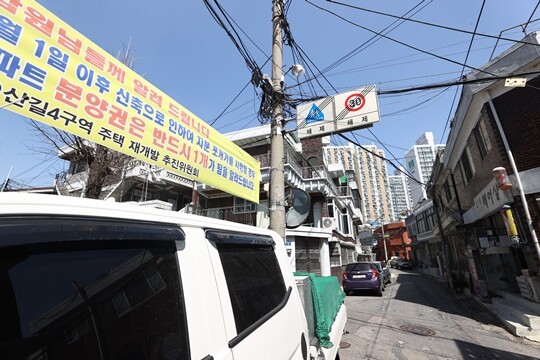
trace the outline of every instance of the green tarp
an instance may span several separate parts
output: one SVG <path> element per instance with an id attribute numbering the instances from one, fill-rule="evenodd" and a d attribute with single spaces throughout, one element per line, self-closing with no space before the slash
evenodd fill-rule
<path id="1" fill-rule="evenodd" d="M 315 334 L 319 340 L 321 346 L 325 348 L 329 348 L 333 346 L 329 336 L 333 322 L 345 298 L 345 294 L 342 290 L 340 284 L 335 276 L 324 276 L 326 277 L 317 276 L 313 273 L 295 272 L 294 276 L 308 276 L 312 283 L 312 293 L 315 318 Z"/>

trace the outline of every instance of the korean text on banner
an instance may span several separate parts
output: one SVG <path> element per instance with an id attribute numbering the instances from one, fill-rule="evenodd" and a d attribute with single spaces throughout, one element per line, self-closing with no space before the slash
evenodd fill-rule
<path id="1" fill-rule="evenodd" d="M 152 164 L 162 167 L 185 177 L 214 187 L 255 203 L 259 202 L 260 165 L 254 158 L 119 61 L 94 44 L 33 0 L 0 0 L 0 104 L 8 104 L 7 109 Z"/>

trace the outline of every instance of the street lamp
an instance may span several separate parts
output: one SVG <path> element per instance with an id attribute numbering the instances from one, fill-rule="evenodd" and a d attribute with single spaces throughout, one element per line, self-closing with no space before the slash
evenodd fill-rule
<path id="1" fill-rule="evenodd" d="M 298 64 L 294 64 L 290 69 L 294 77 L 299 77 L 303 76 L 303 75 L 305 71 L 302 65 Z"/>

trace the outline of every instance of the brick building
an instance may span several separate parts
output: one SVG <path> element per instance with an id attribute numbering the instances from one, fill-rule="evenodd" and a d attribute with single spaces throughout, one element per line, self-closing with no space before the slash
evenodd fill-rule
<path id="1" fill-rule="evenodd" d="M 388 260 L 392 257 L 395 256 L 406 259 L 411 259 L 411 239 L 409 238 L 407 229 L 404 222 L 394 222 L 379 227 L 374 230 L 373 233 L 376 243 L 375 251 L 377 260 Z"/>
<path id="2" fill-rule="evenodd" d="M 519 285 L 522 269 L 529 269 L 537 272 L 540 268 L 538 243 L 536 237 L 540 230 L 538 202 L 540 198 L 540 148 L 538 141 L 540 137 L 540 108 L 538 67 L 540 63 L 538 48 L 540 33 L 534 32 L 483 67 L 469 74 L 466 79 L 469 83 L 464 85 L 444 153 L 440 153 L 435 164 L 429 192 L 433 201 L 437 223 L 437 235 L 441 241 L 445 264 L 442 276 L 455 282 L 459 279 L 466 281 L 472 292 L 481 297 L 488 297 L 499 291 L 520 292 Z M 493 168 L 504 167 L 508 173 L 512 188 L 505 190 L 500 189 L 493 175 Z M 526 79 L 526 87 L 506 87 L 506 78 L 518 77 Z"/>

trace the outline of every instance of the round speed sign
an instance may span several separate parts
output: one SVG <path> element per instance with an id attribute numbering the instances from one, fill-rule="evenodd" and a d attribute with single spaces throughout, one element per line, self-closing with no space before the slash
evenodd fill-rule
<path id="1" fill-rule="evenodd" d="M 354 93 L 352 94 L 346 98 L 345 103 L 345 107 L 348 111 L 353 112 L 358 111 L 363 108 L 366 102 L 365 99 L 364 95 L 360 93 Z"/>

